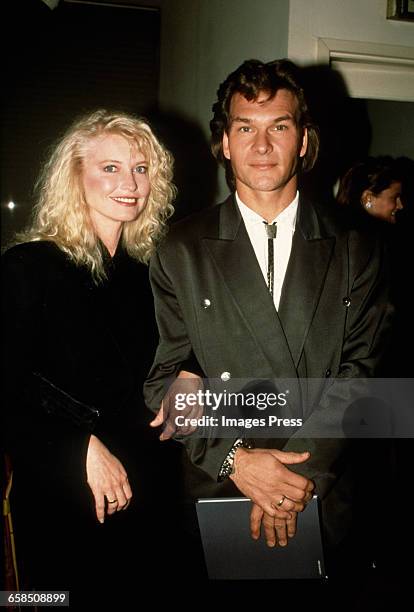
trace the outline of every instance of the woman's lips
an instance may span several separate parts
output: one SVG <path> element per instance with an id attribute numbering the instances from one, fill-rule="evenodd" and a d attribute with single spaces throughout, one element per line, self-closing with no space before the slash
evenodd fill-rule
<path id="1" fill-rule="evenodd" d="M 124 197 L 120 196 L 122 197 L 111 197 L 114 201 L 124 206 L 134 206 L 137 204 L 138 198 L 132 197 Z"/>

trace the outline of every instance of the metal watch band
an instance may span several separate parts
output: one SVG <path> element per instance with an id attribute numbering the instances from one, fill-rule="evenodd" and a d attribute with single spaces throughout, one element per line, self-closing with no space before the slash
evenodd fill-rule
<path id="1" fill-rule="evenodd" d="M 253 448 L 253 445 L 250 440 L 238 438 L 235 442 L 224 460 L 219 472 L 218 477 L 218 482 L 223 482 L 227 478 L 233 473 L 234 459 L 237 449 L 241 447 L 246 448 Z"/>

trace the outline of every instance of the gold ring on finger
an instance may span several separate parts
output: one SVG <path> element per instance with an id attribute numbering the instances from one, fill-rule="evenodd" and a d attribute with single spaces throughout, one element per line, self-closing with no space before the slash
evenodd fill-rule
<path id="1" fill-rule="evenodd" d="M 284 496 L 283 494 L 281 498 L 277 503 L 277 507 L 281 507 L 283 503 L 286 498 L 285 494 Z"/>

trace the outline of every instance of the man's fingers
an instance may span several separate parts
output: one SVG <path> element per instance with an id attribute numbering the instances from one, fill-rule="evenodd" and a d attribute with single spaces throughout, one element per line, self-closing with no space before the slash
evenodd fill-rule
<path id="1" fill-rule="evenodd" d="M 273 547 L 277 545 L 286 546 L 288 542 L 288 523 L 290 526 L 290 532 L 294 535 L 294 526 L 296 523 L 296 519 L 292 517 L 289 521 L 279 518 L 275 518 L 262 510 L 257 504 L 253 504 L 250 516 L 250 525 L 252 537 L 257 540 L 260 536 L 260 527 L 262 526 L 263 531 L 266 542 L 269 547 Z"/>
<path id="2" fill-rule="evenodd" d="M 168 417 L 164 420 L 164 412 L 162 408 L 161 408 L 154 420 L 150 424 L 151 427 L 156 427 L 160 426 L 164 424 L 164 428 L 159 438 L 161 440 L 167 440 L 171 438 L 175 435 L 187 436 L 194 432 L 198 427 L 190 424 L 181 426 L 177 426 L 175 419 L 173 417 L 174 413 L 170 412 Z M 188 415 L 187 419 L 194 418 L 189 416 Z M 175 416 L 182 416 L 180 413 Z"/>
<path id="3" fill-rule="evenodd" d="M 291 472 L 288 474 L 283 474 L 279 485 L 276 491 L 280 491 L 280 498 L 282 498 L 282 494 L 287 498 L 283 505 L 283 509 L 291 509 L 291 502 L 295 503 L 296 502 L 303 503 L 306 497 L 309 493 L 307 486 L 308 486 L 308 482 L 306 478 L 298 474 Z M 275 502 L 279 501 L 276 497 Z"/>
<path id="4" fill-rule="evenodd" d="M 175 433 L 175 429 L 169 426 L 166 426 L 162 433 L 160 434 L 159 439 L 160 440 L 162 441 L 170 439 Z"/>
<path id="5" fill-rule="evenodd" d="M 298 501 L 294 501 L 287 497 L 288 496 L 283 496 L 283 501 L 281 505 L 275 504 L 276 510 L 280 510 L 284 511 L 290 515 L 288 516 L 283 516 L 276 514 L 281 518 L 291 518 L 290 513 L 293 512 L 302 512 L 305 506 L 305 502 Z"/>
<path id="6" fill-rule="evenodd" d="M 262 523 L 264 532 L 264 536 L 266 540 L 266 542 L 269 547 L 274 547 L 277 542 L 275 531 L 275 519 L 271 516 L 267 514 L 263 514 Z"/>
<path id="7" fill-rule="evenodd" d="M 276 503 L 272 503 L 271 505 L 273 510 L 272 514 L 273 518 L 282 519 L 286 520 L 291 518 L 293 516 L 292 515 L 287 509 L 283 508 Z"/>
<path id="8" fill-rule="evenodd" d="M 302 463 L 306 461 L 310 458 L 310 452 L 306 451 L 301 453 L 298 453 L 290 451 L 287 452 L 276 449 L 269 449 L 268 453 L 269 452 L 278 459 L 281 463 L 286 464 L 295 464 Z"/>
<path id="9" fill-rule="evenodd" d="M 151 421 L 149 425 L 152 427 L 158 427 L 162 425 L 164 421 L 164 413 L 162 405 L 155 418 Z"/>
<path id="10" fill-rule="evenodd" d="M 251 534 L 252 538 L 257 540 L 260 536 L 260 531 L 261 523 L 263 515 L 263 511 L 257 504 L 253 504 L 251 511 L 250 518 L 250 524 Z"/>
<path id="11" fill-rule="evenodd" d="M 284 520 L 278 519 L 274 519 L 274 531 L 276 532 L 277 538 L 277 543 L 281 546 L 286 546 L 288 542 L 287 535 L 287 522 Z"/>
<path id="12" fill-rule="evenodd" d="M 297 522 L 297 515 L 294 515 L 292 519 L 291 519 L 286 522 L 287 532 L 288 537 L 291 538 L 296 534 Z"/>
<path id="13" fill-rule="evenodd" d="M 294 501 L 303 501 L 306 494 L 314 485 L 310 480 L 305 477 L 290 470 L 286 466 L 281 466 L 279 474 L 280 480 L 283 485 L 283 493 L 288 497 Z"/>
<path id="14" fill-rule="evenodd" d="M 308 484 L 306 489 L 307 493 L 312 493 L 315 487 L 315 485 L 313 481 L 309 480 L 308 483 Z"/>
<path id="15" fill-rule="evenodd" d="M 176 434 L 177 430 L 177 428 L 175 422 L 171 419 L 170 415 L 164 422 L 164 427 L 162 432 L 160 436 L 159 437 L 160 440 L 167 440 L 171 438 Z"/>
<path id="16" fill-rule="evenodd" d="M 315 487 L 312 487 L 312 489 L 306 492 L 306 494 L 303 501 L 304 501 L 305 504 L 309 502 L 312 499 L 313 495 L 313 488 Z"/>
<path id="17" fill-rule="evenodd" d="M 281 519 L 284 516 L 288 517 L 292 516 L 287 512 L 280 509 L 274 504 L 270 498 L 266 497 L 257 496 L 255 499 L 255 503 L 262 509 L 264 513 L 272 517 L 273 518 L 278 515 Z"/>
<path id="18" fill-rule="evenodd" d="M 175 422 L 176 416 L 182 416 L 188 419 L 192 414 L 201 416 L 204 407 L 200 406 L 185 405 L 180 408 L 177 405 L 177 396 L 182 395 L 186 396 L 189 392 L 193 393 L 203 388 L 203 383 L 201 378 L 193 373 L 181 370 L 171 385 L 161 403 L 161 408 L 157 415 L 150 424 L 151 427 L 161 426 L 164 422 L 165 427 L 160 437 L 160 440 L 166 440 L 172 437 L 176 433 L 183 436 L 190 435 L 197 428 L 189 425 L 178 426 Z"/>

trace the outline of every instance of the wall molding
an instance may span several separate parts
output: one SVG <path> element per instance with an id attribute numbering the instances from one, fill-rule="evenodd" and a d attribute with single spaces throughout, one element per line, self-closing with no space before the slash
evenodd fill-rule
<path id="1" fill-rule="evenodd" d="M 317 45 L 317 62 L 328 64 L 342 75 L 344 79 L 351 97 L 414 102 L 414 47 L 410 47 L 324 38 L 318 38 Z"/>

